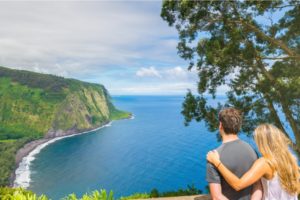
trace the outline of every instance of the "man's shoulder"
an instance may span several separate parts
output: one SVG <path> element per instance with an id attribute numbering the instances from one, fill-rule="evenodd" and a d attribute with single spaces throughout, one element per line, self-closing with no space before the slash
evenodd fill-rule
<path id="1" fill-rule="evenodd" d="M 224 143 L 217 148 L 224 148 L 226 146 L 241 146 L 246 148 L 250 148 L 253 149 L 253 147 L 247 142 L 241 139 L 237 139 L 237 140 L 232 141 L 224 144 Z"/>
<path id="2" fill-rule="evenodd" d="M 252 146 L 247 142 L 243 140 L 239 139 L 239 141 L 241 145 L 242 146 L 249 149 L 250 150 L 252 150 L 255 154 L 256 152 Z"/>
<path id="3" fill-rule="evenodd" d="M 239 139 L 236 140 L 231 142 L 221 144 L 217 149 L 217 150 L 221 156 L 222 153 L 226 153 L 227 152 L 231 154 L 234 153 L 232 154 L 239 153 L 237 154 L 244 152 L 244 153 L 248 152 L 248 153 L 256 156 L 257 158 L 257 154 L 253 147 L 250 144 L 243 140 Z"/>

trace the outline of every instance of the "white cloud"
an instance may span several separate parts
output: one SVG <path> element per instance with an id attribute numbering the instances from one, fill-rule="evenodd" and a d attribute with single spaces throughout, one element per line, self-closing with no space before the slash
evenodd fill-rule
<path id="1" fill-rule="evenodd" d="M 160 14 L 161 2 L 108 2 L 110 1 L 102 2 L 35 2 L 0 2 L 0 65 L 9 67 L 40 71 L 82 79 L 87 76 L 97 76 L 104 71 L 109 71 L 112 66 L 137 67 L 144 65 L 145 59 L 151 66 L 151 62 L 162 63 L 174 63 L 180 61 L 176 53 L 177 34 L 174 28 L 168 27 L 167 23 L 161 19 Z"/>
<path id="2" fill-rule="evenodd" d="M 162 78 L 165 80 L 171 80 L 184 81 L 191 80 L 195 81 L 197 77 L 197 75 L 196 71 L 188 71 L 187 68 L 181 67 L 182 66 L 170 67 L 166 67 L 158 69 L 158 67 L 154 67 L 152 66 L 147 68 L 143 67 L 136 71 L 136 76 L 143 77 L 153 77 L 158 78 L 156 77 Z"/>
<path id="3" fill-rule="evenodd" d="M 194 83 L 164 83 L 162 84 L 158 84 L 144 85 L 146 84 L 132 86 L 119 88 L 120 89 L 112 89 L 110 90 L 112 94 L 120 94 L 118 95 L 127 94 L 133 94 L 131 95 L 139 94 L 150 95 L 148 94 L 167 95 L 185 95 L 188 90 L 189 89 L 190 89 L 195 92 L 196 90 L 196 84 Z"/>
<path id="4" fill-rule="evenodd" d="M 165 73 L 169 76 L 176 78 L 186 78 L 188 77 L 188 73 L 190 73 L 186 70 L 188 69 L 185 69 L 179 66 L 169 69 L 167 69 Z"/>
<path id="5" fill-rule="evenodd" d="M 139 77 L 157 77 L 161 78 L 161 74 L 154 68 L 156 67 L 152 67 L 152 66 L 148 68 L 142 68 L 137 71 L 136 74 Z"/>
<path id="6" fill-rule="evenodd" d="M 112 88 L 111 90 L 113 94 L 117 93 L 118 94 L 176 94 L 184 95 L 187 91 L 189 89 L 196 92 L 198 75 L 195 70 L 190 71 L 185 67 L 180 66 L 170 67 L 156 67 L 153 66 L 140 68 L 134 73 L 138 79 L 138 84 L 132 85 L 128 85 L 121 88 L 115 89 Z"/>

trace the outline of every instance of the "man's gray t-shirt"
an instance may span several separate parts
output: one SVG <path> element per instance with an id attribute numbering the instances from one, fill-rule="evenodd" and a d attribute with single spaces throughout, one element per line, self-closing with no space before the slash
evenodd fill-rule
<path id="1" fill-rule="evenodd" d="M 231 171 L 236 175 L 240 177 L 246 172 L 250 169 L 254 162 L 257 158 L 257 155 L 253 148 L 247 143 L 243 141 L 238 139 L 230 142 L 224 143 L 219 147 L 217 148 L 218 154 L 219 152 L 221 162 Z M 208 183 L 217 183 L 221 184 L 222 190 L 222 194 L 231 200 L 250 200 L 252 186 L 246 188 L 238 192 L 233 189 L 225 180 L 215 167 L 211 163 L 207 163 L 206 179 Z"/>

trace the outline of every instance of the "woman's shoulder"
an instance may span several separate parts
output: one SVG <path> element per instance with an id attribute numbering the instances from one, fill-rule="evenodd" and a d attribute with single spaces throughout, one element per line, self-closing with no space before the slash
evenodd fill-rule
<path id="1" fill-rule="evenodd" d="M 267 159 L 263 157 L 261 157 L 257 159 L 254 163 L 254 164 L 256 167 L 268 169 L 268 171 L 273 171 L 273 168 L 271 163 L 270 160 Z M 270 169 L 272 170 L 269 170 Z"/>
<path id="2" fill-rule="evenodd" d="M 270 160 L 264 157 L 261 157 L 255 161 L 255 165 L 259 166 L 260 168 L 264 168 L 266 173 L 264 177 L 268 179 L 273 178 L 274 176 L 275 171 L 272 163 Z"/>
<path id="3" fill-rule="evenodd" d="M 258 158 L 255 162 L 255 163 L 262 165 L 266 165 L 267 163 L 267 159 L 263 157 Z"/>

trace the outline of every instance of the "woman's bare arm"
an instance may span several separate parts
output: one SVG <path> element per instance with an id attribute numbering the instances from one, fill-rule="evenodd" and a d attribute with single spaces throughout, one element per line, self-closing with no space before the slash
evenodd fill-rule
<path id="1" fill-rule="evenodd" d="M 219 155 L 215 150 L 214 152 L 210 152 L 207 157 L 208 161 L 209 161 L 214 164 L 227 182 L 237 191 L 239 191 L 253 184 L 266 174 L 271 170 L 270 166 L 267 163 L 264 158 L 261 158 L 255 161 L 253 165 L 250 169 L 250 170 L 245 173 L 241 178 L 239 178 L 234 174 L 224 165 L 223 165 L 219 159 Z"/>
<path id="2" fill-rule="evenodd" d="M 261 182 L 261 180 L 260 180 L 256 182 L 253 186 L 251 194 L 251 200 L 262 200 L 263 196 L 263 190 Z"/>

